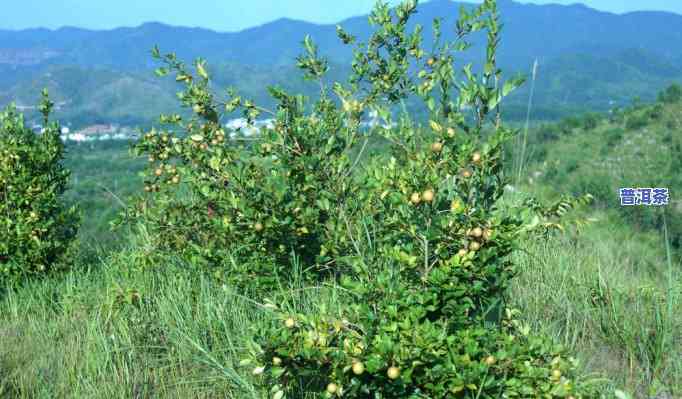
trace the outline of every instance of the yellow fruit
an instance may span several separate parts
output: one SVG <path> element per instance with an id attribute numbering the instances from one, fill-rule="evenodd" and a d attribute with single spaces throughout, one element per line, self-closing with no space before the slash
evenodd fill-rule
<path id="1" fill-rule="evenodd" d="M 160 168 L 157 168 L 154 172 L 155 175 L 157 176 L 161 176 L 163 172 L 164 171 Z"/>
<path id="2" fill-rule="evenodd" d="M 427 61 L 427 65 L 432 66 L 435 64 L 436 60 L 433 58 L 429 58 Z"/>
<path id="3" fill-rule="evenodd" d="M 254 227 L 253 227 L 256 232 L 260 232 L 263 231 L 264 227 L 262 223 L 259 222 L 255 224 Z"/>
<path id="4" fill-rule="evenodd" d="M 461 173 L 461 175 L 465 178 L 470 178 L 472 175 L 471 171 L 467 169 L 464 169 Z"/>
<path id="5" fill-rule="evenodd" d="M 481 154 L 478 152 L 474 152 L 472 156 L 472 162 L 475 163 L 479 163 L 481 160 Z"/>
<path id="6" fill-rule="evenodd" d="M 338 386 L 334 383 L 329 383 L 326 388 L 327 392 L 331 394 L 335 394 L 338 390 Z"/>
<path id="7" fill-rule="evenodd" d="M 435 194 L 433 190 L 429 189 L 422 193 L 422 199 L 426 202 L 432 202 L 434 198 Z"/>
<path id="8" fill-rule="evenodd" d="M 467 254 L 467 250 L 462 248 L 462 249 L 459 250 L 457 254 L 461 257 L 463 257 Z"/>
<path id="9" fill-rule="evenodd" d="M 180 177 L 176 175 L 177 176 L 173 176 L 172 181 L 173 184 L 179 184 L 180 180 Z"/>
<path id="10" fill-rule="evenodd" d="M 495 364 L 496 362 L 496 358 L 493 356 L 487 356 L 484 361 L 486 365 L 491 366 Z"/>
<path id="11" fill-rule="evenodd" d="M 36 218 L 38 217 L 37 213 L 32 211 L 31 213 L 30 211 L 30 217 L 32 218 Z"/>
<path id="12" fill-rule="evenodd" d="M 441 152 L 443 148 L 443 144 L 440 142 L 434 142 L 431 146 L 431 151 L 435 153 L 439 153 Z"/>
<path id="13" fill-rule="evenodd" d="M 203 107 L 197 104 L 193 106 L 193 111 L 198 114 L 202 112 L 203 111 Z"/>
<path id="14" fill-rule="evenodd" d="M 478 242 L 474 241 L 469 244 L 469 249 L 473 251 L 475 251 L 479 250 L 481 246 L 480 245 Z"/>
<path id="15" fill-rule="evenodd" d="M 206 150 L 208 149 L 208 144 L 204 143 L 203 142 L 200 146 L 201 149 L 205 151 Z"/>
<path id="16" fill-rule="evenodd" d="M 364 373 L 364 364 L 361 362 L 354 362 L 352 366 L 352 370 L 355 375 L 360 375 Z"/>
<path id="17" fill-rule="evenodd" d="M 293 318 L 289 318 L 285 320 L 285 327 L 290 329 L 295 327 L 295 321 Z"/>
<path id="18" fill-rule="evenodd" d="M 273 357 L 272 362 L 274 366 L 278 366 L 281 365 L 282 361 L 282 359 L 278 357 Z"/>
<path id="19" fill-rule="evenodd" d="M 560 370 L 553 370 L 552 373 L 552 378 L 557 379 L 559 379 L 560 378 L 562 374 Z"/>
<path id="20" fill-rule="evenodd" d="M 462 204 L 459 200 L 453 200 L 451 204 L 451 211 L 456 212 L 457 212 L 461 211 L 463 207 Z"/>
<path id="21" fill-rule="evenodd" d="M 400 377 L 400 370 L 398 367 L 392 366 L 387 370 L 387 374 L 388 378 L 394 380 Z"/>
<path id="22" fill-rule="evenodd" d="M 483 237 L 485 240 L 489 240 L 491 238 L 492 234 L 492 230 L 489 229 L 485 229 L 483 232 Z"/>
<path id="23" fill-rule="evenodd" d="M 453 138 L 455 137 L 456 132 L 454 128 L 450 127 L 448 128 L 447 129 L 447 133 L 448 137 Z"/>
<path id="24" fill-rule="evenodd" d="M 471 235 L 478 238 L 482 236 L 483 235 L 483 231 L 480 227 L 476 227 L 471 231 Z"/>
<path id="25" fill-rule="evenodd" d="M 153 189 L 151 187 L 147 185 L 148 186 L 144 186 L 144 190 L 145 192 L 149 192 Z"/>
<path id="26" fill-rule="evenodd" d="M 415 205 L 419 204 L 421 202 L 421 198 L 420 194 L 415 192 L 415 193 L 412 194 L 410 198 L 410 201 Z"/>
<path id="27" fill-rule="evenodd" d="M 217 139 L 216 137 L 216 139 L 212 139 L 211 144 L 213 145 L 217 145 L 219 142 Z"/>

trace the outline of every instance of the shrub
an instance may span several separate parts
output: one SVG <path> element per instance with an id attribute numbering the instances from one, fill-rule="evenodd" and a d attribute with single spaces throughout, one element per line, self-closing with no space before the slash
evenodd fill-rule
<path id="1" fill-rule="evenodd" d="M 61 197 L 67 186 L 69 173 L 61 164 L 63 157 L 63 145 L 59 137 L 59 126 L 55 123 L 50 123 L 48 119 L 52 105 L 45 91 L 41 106 L 45 129 L 40 136 L 24 125 L 23 117 L 11 105 L 0 114 L 0 216 L 0 282 L 15 284 L 31 276 L 42 275 L 65 266 L 72 243 L 77 231 L 78 218 L 75 208 L 66 209 Z"/>
<path id="2" fill-rule="evenodd" d="M 676 83 L 674 83 L 658 94 L 658 101 L 664 103 L 670 104 L 682 101 L 682 86 Z"/>
<path id="3" fill-rule="evenodd" d="M 647 116 L 635 111 L 631 111 L 633 112 L 627 117 L 626 122 L 626 129 L 631 130 L 635 130 L 640 129 L 646 126 L 649 122 Z"/>
<path id="4" fill-rule="evenodd" d="M 304 97 L 291 95 L 278 88 L 269 88 L 278 103 L 277 111 L 266 110 L 234 94 L 223 104 L 217 104 L 209 90 L 209 76 L 202 60 L 196 63 L 196 78 L 171 54 L 161 57 L 158 50 L 154 54 L 168 65 L 157 72 L 162 75 L 175 71 L 177 80 L 187 84 L 182 99 L 184 105 L 191 107 L 194 113 L 189 122 L 177 115 L 162 117 L 162 121 L 177 126 L 179 131 L 149 131 L 135 147 L 137 153 L 149 155 L 146 185 L 147 197 L 139 203 L 136 215 L 142 218 L 160 250 L 175 252 L 192 259 L 194 264 L 215 268 L 216 274 L 242 287 L 268 289 L 297 273 L 290 256 L 293 252 L 309 272 L 303 277 L 337 274 L 339 270 L 336 259 L 350 244 L 343 227 L 353 210 L 345 204 L 356 198 L 357 188 L 352 182 L 359 155 L 352 158 L 351 153 L 360 137 L 360 117 L 366 105 L 355 100 L 345 101 L 343 109 L 338 109 L 325 91 L 314 105 L 312 116 L 306 116 Z M 276 118 L 272 126 L 261 128 L 255 137 L 246 137 L 238 132 L 226 132 L 219 122 L 221 113 L 231 113 L 239 109 L 250 123 L 264 111 Z M 326 63 L 318 58 L 314 44 L 306 38 L 307 57 L 299 58 L 299 65 L 311 79 L 321 77 L 327 68 Z M 335 93 L 343 99 L 347 96 L 340 87 L 334 87 Z"/>
<path id="5" fill-rule="evenodd" d="M 589 113 L 585 115 L 584 115 L 582 119 L 582 128 L 585 130 L 590 130 L 595 129 L 598 125 L 600 120 L 600 116 L 597 114 L 593 113 Z"/>
<path id="6" fill-rule="evenodd" d="M 280 322 L 261 330 L 251 358 L 245 361 L 272 389 L 273 398 L 304 397 L 307 392 L 327 397 L 374 398 L 395 398 L 498 397 L 503 393 L 511 397 L 564 397 L 592 395 L 589 388 L 576 379 L 576 365 L 541 338 L 537 338 L 505 312 L 504 293 L 515 271 L 509 257 L 522 234 L 539 223 L 524 224 L 519 215 L 534 212 L 529 206 L 504 213 L 499 202 L 503 192 L 502 146 L 514 133 L 502 125 L 498 105 L 523 79 L 514 79 L 498 85 L 501 75 L 494 62 L 499 30 L 496 2 L 488 0 L 471 12 L 463 11 L 457 26 L 461 47 L 440 43 L 440 21 L 433 22 L 436 40 L 430 55 L 419 47 L 420 39 L 403 33 L 417 2 L 405 2 L 392 13 L 386 5 L 379 3 L 369 20 L 378 27 L 365 46 L 360 45 L 355 54 L 352 95 L 363 96 L 357 101 L 377 107 L 388 120 L 391 114 L 382 106 L 412 92 L 423 100 L 430 111 L 428 129 L 415 125 L 404 115 L 396 128 L 382 131 L 390 144 L 386 155 L 366 161 L 366 173 L 358 174 L 354 219 L 349 219 L 345 230 L 354 247 L 339 252 L 346 266 L 338 281 L 351 298 L 352 303 L 335 316 L 324 310 L 317 314 L 294 314 L 274 306 Z M 489 39 L 486 63 L 480 77 L 473 74 L 470 66 L 465 66 L 458 99 L 450 97 L 455 86 L 454 53 L 467 48 L 466 35 L 486 29 Z M 385 71 L 402 71 L 400 80 L 383 78 Z M 413 77 L 406 65 L 419 65 Z M 460 112 L 467 107 L 474 110 L 471 116 Z M 365 97 L 359 87 L 371 88 Z M 349 39 L 342 30 L 341 39 Z M 407 93 L 395 91 L 407 87 Z"/>
<path id="7" fill-rule="evenodd" d="M 622 128 L 618 127 L 614 127 L 609 129 L 604 132 L 604 135 L 606 140 L 605 142 L 607 147 L 612 147 L 622 140 L 625 132 Z"/>

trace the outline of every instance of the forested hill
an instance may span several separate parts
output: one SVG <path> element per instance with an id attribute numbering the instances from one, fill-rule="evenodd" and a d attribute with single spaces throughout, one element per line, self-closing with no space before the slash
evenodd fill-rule
<path id="1" fill-rule="evenodd" d="M 281 19 L 238 32 L 217 32 L 200 28 L 178 27 L 152 22 L 137 26 L 98 31 L 67 27 L 55 30 L 31 29 L 18 31 L 0 30 L 0 106 L 14 100 L 24 105 L 36 103 L 39 86 L 53 87 L 53 94 L 72 105 L 64 108 L 61 117 L 75 119 L 143 121 L 174 100 L 174 88 L 149 77 L 156 66 L 149 50 L 156 44 L 164 51 L 174 51 L 184 60 L 204 57 L 214 66 L 220 64 L 216 76 L 220 83 L 230 83 L 254 97 L 264 99 L 258 88 L 265 85 L 292 82 L 294 58 L 300 53 L 300 40 L 308 34 L 319 44 L 322 53 L 328 57 L 339 75 L 349 63 L 350 50 L 337 39 L 335 25 L 322 25 L 287 19 Z M 539 64 L 534 117 L 545 119 L 583 110 L 605 110 L 615 105 L 624 105 L 637 95 L 646 101 L 671 82 L 682 80 L 682 47 L 673 45 L 682 41 L 682 15 L 662 12 L 636 12 L 621 15 L 599 11 L 580 5 L 536 5 L 504 0 L 499 2 L 505 31 L 498 59 L 507 73 L 519 72 L 528 73 L 536 58 Z M 446 0 L 433 0 L 420 4 L 418 14 L 411 23 L 426 25 L 426 44 L 430 39 L 430 22 L 437 17 L 444 17 L 444 33 L 451 36 L 460 5 L 468 8 L 473 5 Z M 364 15 L 339 22 L 342 26 L 361 40 L 367 37 L 371 29 Z M 529 84 L 507 104 L 513 117 L 523 115 L 528 93 Z M 134 115 L 128 112 L 129 99 L 154 92 L 154 99 L 135 100 L 145 107 L 145 115 Z M 80 84 L 77 77 L 88 75 L 88 90 L 67 90 Z M 479 39 L 471 52 L 472 59 L 477 59 L 484 40 Z M 126 86 L 124 97 L 117 94 L 121 86 Z"/>

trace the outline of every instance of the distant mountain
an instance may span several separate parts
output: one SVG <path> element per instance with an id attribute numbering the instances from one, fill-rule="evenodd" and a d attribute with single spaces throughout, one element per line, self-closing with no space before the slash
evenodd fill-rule
<path id="1" fill-rule="evenodd" d="M 222 33 L 200 28 L 175 27 L 157 23 L 147 23 L 137 27 L 98 31 L 67 27 L 55 30 L 33 29 L 16 31 L 0 30 L 0 106 L 12 100 L 31 103 L 37 100 L 37 87 L 51 83 L 57 95 L 70 100 L 72 105 L 68 118 L 87 111 L 91 117 L 104 110 L 103 118 L 122 114 L 132 103 L 116 100 L 125 86 L 125 98 L 139 98 L 147 105 L 142 114 L 155 114 L 160 106 L 173 103 L 174 86 L 163 80 L 149 78 L 151 70 L 158 66 L 150 55 L 150 49 L 157 44 L 163 52 L 173 51 L 186 61 L 202 56 L 209 61 L 219 86 L 234 84 L 255 96 L 263 96 L 265 85 L 275 83 L 298 87 L 299 79 L 290 80 L 295 58 L 301 51 L 300 42 L 306 34 L 310 34 L 334 65 L 347 65 L 352 53 L 337 39 L 335 26 L 315 24 L 288 19 L 279 20 L 238 32 Z M 682 46 L 674 45 L 682 42 L 682 15 L 662 12 L 637 12 L 620 15 L 595 10 L 582 5 L 543 5 L 523 4 L 508 0 L 498 0 L 504 27 L 498 60 L 508 74 L 520 71 L 528 74 L 535 58 L 540 65 L 535 94 L 537 117 L 552 117 L 586 108 L 603 110 L 615 103 L 623 103 L 635 96 L 652 99 L 658 91 L 673 81 L 682 79 Z M 444 33 L 451 36 L 460 5 L 468 8 L 475 5 L 447 0 L 434 0 L 420 4 L 412 23 L 425 26 L 425 45 L 431 40 L 430 22 L 437 17 L 444 18 Z M 339 23 L 362 41 L 372 32 L 366 17 L 354 17 Z M 508 101 L 513 115 L 522 115 L 528 96 L 528 85 Z M 465 62 L 479 59 L 484 43 L 483 37 L 477 37 L 470 56 L 460 61 Z M 343 67 L 336 67 L 337 72 L 343 72 Z M 153 93 L 154 99 L 143 98 Z"/>
<path id="2" fill-rule="evenodd" d="M 120 28 L 102 31 L 94 31 L 68 27 L 56 30 L 34 29 L 15 31 L 0 30 L 0 64 L 22 65 L 47 63 L 70 64 L 88 67 L 108 67 L 116 69 L 139 69 L 153 66 L 148 51 L 157 43 L 163 50 L 174 51 L 182 58 L 190 59 L 201 56 L 215 62 L 268 65 L 290 65 L 300 50 L 300 41 L 309 33 L 331 59 L 338 62 L 345 62 L 351 53 L 336 39 L 335 26 L 316 24 L 288 19 L 281 19 L 260 26 L 233 33 L 221 33 L 205 29 L 168 26 L 160 23 L 147 23 L 135 28 Z M 504 25 L 504 36 L 500 52 L 500 58 L 513 66 L 527 66 L 536 57 L 543 59 L 570 53 L 612 54 L 631 48 L 645 49 L 666 59 L 678 61 L 682 60 L 682 46 L 671 45 L 682 42 L 682 15 L 662 12 L 638 12 L 619 15 L 595 10 L 582 5 L 545 5 L 523 4 L 508 0 L 501 0 L 499 4 Z M 474 4 L 440 0 L 433 0 L 421 4 L 412 23 L 429 27 L 435 17 L 444 17 L 444 27 L 454 26 L 460 6 L 470 7 Z M 361 39 L 368 37 L 370 30 L 365 16 L 348 19 L 339 23 Z M 453 34 L 452 29 L 444 29 L 445 33 Z"/>

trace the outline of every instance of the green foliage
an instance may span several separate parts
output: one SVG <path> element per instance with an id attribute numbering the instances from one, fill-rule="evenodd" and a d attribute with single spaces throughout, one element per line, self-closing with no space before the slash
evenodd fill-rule
<path id="1" fill-rule="evenodd" d="M 173 252 L 209 268 L 241 289 L 258 289 L 261 296 L 278 285 L 298 281 L 318 282 L 328 276 L 354 298 L 342 311 L 343 319 L 326 313 L 293 315 L 276 308 L 284 324 L 260 330 L 253 355 L 257 374 L 264 372 L 276 398 L 296 390 L 350 397 L 451 397 L 491 397 L 504 391 L 513 396 L 563 396 L 589 392 L 573 379 L 574 365 L 557 357 L 562 353 L 534 338 L 514 338 L 510 317 L 504 318 L 504 293 L 514 272 L 510 256 L 520 237 L 539 226 L 525 225 L 519 214 L 542 213 L 527 206 L 506 213 L 500 204 L 505 182 L 502 166 L 503 145 L 514 133 L 501 124 L 500 102 L 524 81 L 521 77 L 503 81 L 496 59 L 500 25 L 495 1 L 487 0 L 478 8 L 460 11 L 456 43 L 442 41 L 440 20 L 433 21 L 434 41 L 431 51 L 423 49 L 420 25 L 408 34 L 407 23 L 416 10 L 416 1 L 407 1 L 393 10 L 379 1 L 369 19 L 376 29 L 366 43 L 355 44 L 356 38 L 338 28 L 341 41 L 355 45 L 351 76 L 346 83 L 324 81 L 328 66 L 309 37 L 304 40 L 305 53 L 296 60 L 306 79 L 318 81 L 321 95 L 311 106 L 303 96 L 293 96 L 276 87 L 268 89 L 279 105 L 273 112 L 230 91 L 225 101 L 218 101 L 210 89 L 211 74 L 203 59 L 194 63 L 195 74 L 172 54 L 153 53 L 165 63 L 156 73 L 161 76 L 171 73 L 186 87 L 177 97 L 194 115 L 188 120 L 179 115 L 163 115 L 160 121 L 176 128 L 146 133 L 134 149 L 149 157 L 145 196 L 133 215 L 143 221 L 159 254 Z M 361 118 L 373 110 L 387 126 L 393 126 L 392 105 L 411 96 L 418 96 L 429 111 L 429 127 L 416 126 L 404 114 L 393 127 L 362 130 Z M 469 49 L 468 35 L 485 32 L 489 42 L 481 73 L 474 73 L 472 63 L 464 66 L 460 77 L 454 67 L 457 54 Z M 265 112 L 275 119 L 251 138 L 224 130 L 220 123 L 223 115 L 239 111 L 249 123 Z M 372 134 L 385 139 L 385 153 L 360 160 Z M 517 325 L 524 337 L 530 332 Z"/>
<path id="2" fill-rule="evenodd" d="M 670 104 L 675 103 L 682 101 L 682 86 L 676 83 L 674 83 L 658 94 L 658 101 L 664 103 Z"/>
<path id="3" fill-rule="evenodd" d="M 62 267 L 77 231 L 78 217 L 75 208 L 66 209 L 61 197 L 67 186 L 69 172 L 62 167 L 63 145 L 59 137 L 59 125 L 47 121 L 52 107 L 45 90 L 40 108 L 44 118 L 45 130 L 40 136 L 24 125 L 23 117 L 12 106 L 0 113 L 0 282 L 14 284 L 32 276 L 42 275 Z"/>
<path id="4" fill-rule="evenodd" d="M 631 130 L 635 130 L 640 129 L 647 125 L 648 121 L 648 115 L 644 114 L 640 112 L 632 112 L 626 120 L 626 126 L 625 124 L 626 129 Z"/>

